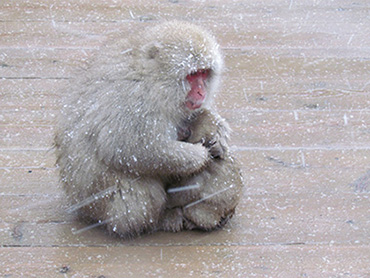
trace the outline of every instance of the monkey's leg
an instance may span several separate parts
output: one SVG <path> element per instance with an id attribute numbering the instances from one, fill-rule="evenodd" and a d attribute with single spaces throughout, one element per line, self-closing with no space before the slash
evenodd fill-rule
<path id="1" fill-rule="evenodd" d="M 199 229 L 210 230 L 218 226 L 222 222 L 221 215 L 224 209 L 213 204 L 209 203 L 207 199 L 201 199 L 205 192 L 211 190 L 204 187 L 214 178 L 208 173 L 210 172 L 206 170 L 199 174 L 182 180 L 168 189 L 167 194 L 167 208 L 162 215 L 160 219 L 159 228 L 165 231 L 177 232 L 186 229 Z M 212 191 L 205 195 L 212 195 Z M 186 207 L 190 204 L 195 204 L 188 207 Z M 199 205 L 197 202 L 200 200 Z"/>
<path id="2" fill-rule="evenodd" d="M 199 229 L 209 231 L 223 226 L 227 223 L 229 219 L 231 219 L 235 211 L 235 208 L 233 208 L 229 211 L 225 213 L 225 212 L 221 211 L 215 206 L 206 202 L 203 202 L 187 208 L 185 207 L 183 210 L 183 214 L 185 221 L 184 225 L 186 229 Z"/>
<path id="3" fill-rule="evenodd" d="M 216 207 L 209 205 L 211 204 L 204 203 L 191 208 L 174 208 L 165 210 L 161 217 L 158 225 L 158 229 L 165 231 L 178 232 L 184 229 L 192 230 L 193 229 L 197 229 L 209 231 L 214 229 L 223 227 L 232 217 L 235 211 L 235 208 L 231 210 L 225 214 L 218 212 Z"/>
<path id="4" fill-rule="evenodd" d="M 182 208 L 169 208 L 164 210 L 160 218 L 160 220 L 158 224 L 158 229 L 160 230 L 172 232 L 178 232 L 184 229 L 184 220 Z"/>
<path id="5" fill-rule="evenodd" d="M 207 171 L 198 174 L 198 179 L 203 178 L 199 192 L 200 198 L 184 206 L 183 213 L 184 217 L 189 223 L 188 229 L 198 228 L 196 229 L 210 230 L 221 227 L 227 223 L 234 213 L 239 200 L 243 184 L 239 169 L 231 157 L 227 157 L 226 160 L 220 160 L 216 161 L 207 168 Z"/>
<path id="6" fill-rule="evenodd" d="M 121 181 L 117 186 L 117 190 L 108 198 L 103 198 L 101 206 L 103 219 L 99 219 L 105 222 L 109 232 L 115 233 L 126 238 L 131 238 L 139 235 L 143 233 L 152 231 L 156 228 L 159 217 L 161 214 L 165 204 L 166 198 L 162 183 L 155 179 L 140 177 L 135 179 L 126 179 Z"/>
<path id="7" fill-rule="evenodd" d="M 166 216 L 168 219 L 163 222 L 168 224 L 164 227 L 171 231 L 179 228 L 179 224 L 172 224 L 180 222 L 179 218 L 182 217 L 183 220 L 181 229 L 195 229 L 210 230 L 221 227 L 226 224 L 233 214 L 238 203 L 243 184 L 239 169 L 233 158 L 228 156 L 223 160 L 221 159 L 215 160 L 202 172 L 189 178 L 185 178 L 174 184 L 167 190 L 168 194 L 167 206 L 170 208 L 182 208 L 181 213 L 179 211 L 173 212 L 169 211 Z"/>
<path id="8" fill-rule="evenodd" d="M 196 200 L 201 198 L 201 194 L 202 190 L 201 186 L 204 182 L 205 177 L 207 176 L 206 171 L 201 172 L 203 173 L 197 175 L 172 181 L 170 182 L 171 186 L 167 190 L 167 199 L 166 208 L 160 218 L 158 229 L 166 231 L 177 232 L 183 230 L 186 222 L 183 215 L 183 207 L 192 202 Z"/>

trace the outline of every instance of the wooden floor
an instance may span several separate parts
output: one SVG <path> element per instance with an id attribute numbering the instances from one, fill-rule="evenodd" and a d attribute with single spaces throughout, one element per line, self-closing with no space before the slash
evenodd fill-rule
<path id="1" fill-rule="evenodd" d="M 236 0 L 213 1 L 167 0 L 146 1 L 140 0 L 66 1 L 44 0 L 0 0 L 0 268 L 0 277 L 244 277 L 370 277 L 370 2 L 366 0 L 339 0 L 331 1 L 309 0 L 262 0 L 258 1 Z M 193 232 L 159 233 L 131 241 L 124 241 L 107 236 L 101 229 L 79 230 L 85 227 L 65 211 L 66 203 L 59 187 L 54 155 L 51 147 L 56 115 L 60 109 L 58 89 L 66 85 L 76 68 L 82 67 L 104 41 L 117 35 L 128 36 L 139 29 L 167 19 L 190 20 L 206 27 L 215 34 L 223 48 L 227 67 L 218 101 L 219 112 L 229 121 L 234 131 L 232 145 L 242 164 L 245 181 L 244 195 L 236 215 L 224 229 L 210 233 Z"/>

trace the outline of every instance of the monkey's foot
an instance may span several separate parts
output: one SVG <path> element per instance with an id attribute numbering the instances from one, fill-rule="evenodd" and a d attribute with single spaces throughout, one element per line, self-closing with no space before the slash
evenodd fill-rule
<path id="1" fill-rule="evenodd" d="M 171 209 L 166 209 L 163 213 L 161 217 L 158 226 L 159 224 L 159 229 L 165 231 L 178 232 L 182 230 L 183 228 L 183 216 L 182 209 L 178 208 L 175 208 Z"/>
<path id="2" fill-rule="evenodd" d="M 190 230 L 194 229 L 199 230 L 209 231 L 217 229 L 223 227 L 232 217 L 234 213 L 234 209 L 230 210 L 229 212 L 225 214 L 220 212 L 215 211 L 213 207 L 206 204 L 198 204 L 197 206 L 191 207 L 184 210 L 184 215 L 185 223 L 184 225 L 186 229 Z"/>
<path id="3" fill-rule="evenodd" d="M 216 228 L 221 228 L 226 225 L 233 216 L 235 212 L 235 210 L 234 208 L 231 212 L 224 217 L 222 217 L 220 222 L 218 224 Z"/>

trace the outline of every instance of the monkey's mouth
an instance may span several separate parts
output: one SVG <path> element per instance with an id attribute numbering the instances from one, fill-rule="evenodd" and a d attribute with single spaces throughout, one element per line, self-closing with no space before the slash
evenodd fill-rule
<path id="1" fill-rule="evenodd" d="M 207 93 L 206 82 L 207 78 L 209 74 L 209 70 L 200 70 L 187 76 L 186 79 L 189 83 L 190 87 L 190 91 L 189 91 L 185 100 L 186 107 L 191 110 L 197 109 L 201 107 L 205 99 Z"/>
<path id="2" fill-rule="evenodd" d="M 185 102 L 185 104 L 188 109 L 193 110 L 197 109 L 201 107 L 203 103 L 203 100 L 196 100 L 194 101 L 193 99 L 187 98 Z"/>

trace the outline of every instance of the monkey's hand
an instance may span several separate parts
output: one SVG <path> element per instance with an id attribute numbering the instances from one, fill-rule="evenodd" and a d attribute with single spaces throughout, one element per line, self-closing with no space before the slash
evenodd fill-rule
<path id="1" fill-rule="evenodd" d="M 211 156 L 208 149 L 200 143 L 196 144 L 182 143 L 186 148 L 181 147 L 181 153 L 178 149 L 177 152 L 180 156 L 180 164 L 178 168 L 178 174 L 183 175 L 187 175 L 199 172 L 203 170 L 210 160 Z"/>
<path id="2" fill-rule="evenodd" d="M 190 124 L 190 134 L 187 142 L 194 143 L 201 143 L 208 150 L 209 154 L 212 158 L 223 159 L 227 154 L 229 150 L 228 142 L 230 130 L 229 126 L 226 121 L 215 112 L 207 109 L 201 109 Z"/>
<path id="3" fill-rule="evenodd" d="M 229 151 L 229 147 L 228 142 L 229 140 L 230 128 L 227 122 L 222 118 L 218 115 L 214 113 L 208 112 L 208 116 L 211 117 L 212 120 L 215 124 L 216 128 L 215 132 L 213 132 L 208 140 L 206 140 L 204 145 L 209 151 L 210 155 L 214 158 L 218 159 L 222 159 L 226 156 Z"/>
<path id="4" fill-rule="evenodd" d="M 224 139 L 220 138 L 218 140 L 215 136 L 209 143 L 208 146 L 209 152 L 212 158 L 217 159 L 224 159 L 225 156 L 228 151 L 228 146 L 226 142 L 226 144 L 222 144 L 221 141 Z"/>

